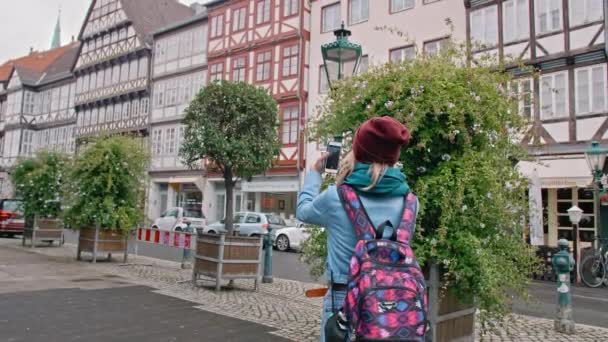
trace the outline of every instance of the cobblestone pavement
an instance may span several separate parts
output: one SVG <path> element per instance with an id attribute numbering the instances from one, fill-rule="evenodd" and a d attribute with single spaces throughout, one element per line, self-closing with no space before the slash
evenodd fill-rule
<path id="1" fill-rule="evenodd" d="M 196 304 L 199 309 L 261 324 L 278 329 L 274 334 L 296 341 L 318 341 L 318 335 L 320 322 L 321 300 L 307 298 L 303 295 L 306 289 L 317 287 L 319 285 L 275 278 L 273 284 L 262 284 L 259 292 L 253 292 L 253 281 L 235 281 L 234 287 L 217 292 L 213 290 L 214 281 L 210 279 L 201 279 L 196 287 L 191 286 L 191 270 L 181 270 L 178 263 L 142 257 L 131 257 L 128 264 L 101 262 L 95 265 L 81 262 L 82 267 L 95 268 L 102 272 L 120 276 L 134 283 L 154 287 L 158 293 L 190 301 Z M 578 325 L 576 337 L 554 333 L 552 320 L 515 315 L 509 331 L 494 332 L 483 337 L 477 336 L 477 341 L 582 341 L 606 341 L 608 334 L 608 329 Z M 55 260 L 60 259 L 68 263 L 75 263 L 75 246 L 67 245 L 62 248 L 36 248 L 32 252 L 53 256 Z M 0 240 L 0 246 L 22 249 L 17 240 Z"/>

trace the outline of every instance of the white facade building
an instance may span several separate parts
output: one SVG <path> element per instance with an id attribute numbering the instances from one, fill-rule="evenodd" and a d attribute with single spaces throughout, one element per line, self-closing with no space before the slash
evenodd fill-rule
<path id="1" fill-rule="evenodd" d="M 464 2 L 460 0 L 336 0 L 312 0 L 311 25 L 309 89 L 309 110 L 308 121 L 316 115 L 315 109 L 323 100 L 328 88 L 321 52 L 321 46 L 335 40 L 333 32 L 343 23 L 346 29 L 352 31 L 351 41 L 362 46 L 363 55 L 359 69 L 360 73 L 370 66 L 411 58 L 422 53 L 435 54 L 449 38 L 459 41 L 466 39 L 466 19 Z M 319 150 L 326 148 L 310 142 L 307 147 L 307 159 L 313 163 L 319 157 Z M 406 37 L 387 31 L 392 30 L 405 34 Z"/>
<path id="2" fill-rule="evenodd" d="M 184 117 L 184 111 L 195 96 L 206 85 L 207 75 L 207 12 L 201 7 L 197 7 L 198 14 L 191 18 L 171 25 L 154 33 L 154 48 L 152 70 L 153 85 L 150 135 L 151 161 L 149 173 L 150 183 L 147 216 L 151 219 L 156 218 L 169 207 L 180 206 L 196 206 L 200 209 L 203 204 L 203 194 L 205 182 L 202 167 L 190 169 L 181 162 L 178 154 L 183 138 L 184 127 L 181 122 Z"/>

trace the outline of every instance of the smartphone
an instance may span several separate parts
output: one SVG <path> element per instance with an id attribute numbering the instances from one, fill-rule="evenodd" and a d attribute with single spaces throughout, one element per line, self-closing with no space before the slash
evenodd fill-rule
<path id="1" fill-rule="evenodd" d="M 325 167 L 325 172 L 337 172 L 339 165 L 340 158 L 341 154 L 341 143 L 337 142 L 330 142 L 327 147 L 328 156 L 326 160 Z"/>

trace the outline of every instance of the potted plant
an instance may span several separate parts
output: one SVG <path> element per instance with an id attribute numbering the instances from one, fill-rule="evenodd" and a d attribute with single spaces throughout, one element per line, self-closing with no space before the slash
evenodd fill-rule
<path id="1" fill-rule="evenodd" d="M 223 81 L 212 83 L 199 93 L 186 110 L 184 141 L 179 154 L 187 165 L 194 166 L 206 159 L 212 163 L 216 170 L 222 174 L 226 190 L 225 233 L 215 235 L 205 234 L 197 238 L 197 246 L 193 269 L 193 280 L 194 284 L 200 275 L 206 275 L 216 279 L 216 289 L 220 290 L 222 279 L 253 278 L 257 289 L 262 251 L 262 237 L 248 237 L 234 236 L 233 207 L 233 193 L 235 185 L 240 179 L 249 179 L 254 175 L 263 173 L 271 167 L 274 159 L 279 154 L 277 106 L 276 102 L 264 89 L 240 82 L 236 83 Z"/>
<path id="2" fill-rule="evenodd" d="M 82 252 L 90 252 L 94 263 L 98 254 L 107 254 L 110 260 L 113 253 L 126 253 L 126 243 L 128 235 L 141 220 L 143 213 L 141 198 L 144 196 L 145 172 L 149 158 L 141 138 L 125 136 L 105 136 L 94 139 L 89 145 L 84 146 L 76 158 L 69 176 L 69 185 L 65 190 L 66 206 L 64 216 L 71 228 L 79 230 L 79 237 L 77 253 L 77 259 L 80 260 Z"/>
<path id="3" fill-rule="evenodd" d="M 63 245 L 63 222 L 60 217 L 61 211 L 61 195 L 66 167 L 69 162 L 68 156 L 54 151 L 42 151 L 37 153 L 35 157 L 18 161 L 11 174 L 17 195 L 22 199 L 26 223 L 21 244 L 25 245 L 27 239 L 31 241 L 31 248 L 35 246 L 37 241 L 44 241 L 51 244 L 56 241 Z"/>
<path id="4" fill-rule="evenodd" d="M 414 60 L 378 66 L 367 72 L 337 83 L 319 109 L 312 131 L 312 138 L 320 139 L 350 132 L 370 117 L 387 115 L 396 118 L 412 130 L 411 145 L 402 151 L 401 160 L 409 182 L 420 201 L 415 240 L 413 244 L 417 258 L 427 270 L 430 300 L 430 317 L 436 340 L 473 339 L 475 310 L 479 309 L 482 331 L 498 322 L 502 322 L 511 309 L 514 296 L 526 297 L 531 274 L 538 264 L 532 248 L 521 238 L 523 227 L 522 218 L 526 216 L 525 190 L 528 183 L 521 178 L 512 161 L 526 156 L 516 137 L 524 130 L 525 122 L 520 115 L 517 104 L 521 97 L 507 92 L 511 77 L 496 67 L 486 67 L 462 63 L 466 58 L 459 48 L 453 47 L 436 57 L 422 56 Z M 304 249 L 306 259 L 314 265 L 324 265 L 324 250 L 318 246 L 325 243 L 325 234 L 314 234 Z M 451 330 L 450 325 L 460 327 Z"/>

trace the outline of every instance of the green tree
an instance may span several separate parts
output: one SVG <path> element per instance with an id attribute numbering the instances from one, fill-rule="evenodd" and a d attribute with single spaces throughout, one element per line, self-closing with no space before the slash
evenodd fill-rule
<path id="1" fill-rule="evenodd" d="M 525 190 L 526 184 L 514 167 L 514 161 L 526 155 L 516 139 L 526 125 L 518 111 L 516 97 L 506 91 L 511 76 L 495 67 L 469 66 L 459 61 L 466 60 L 457 48 L 453 48 L 433 58 L 423 56 L 411 61 L 382 65 L 355 77 L 339 82 L 319 109 L 320 113 L 312 130 L 312 137 L 318 139 L 352 131 L 367 119 L 377 116 L 392 116 L 408 126 L 412 133 L 410 146 L 402 150 L 401 160 L 409 182 L 419 198 L 420 204 L 414 248 L 421 263 L 429 261 L 438 263 L 443 270 L 445 287 L 452 291 L 464 302 L 475 303 L 481 309 L 482 323 L 490 322 L 485 318 L 502 318 L 510 311 L 513 295 L 526 296 L 531 272 L 537 264 L 533 251 L 523 239 L 523 218 L 526 214 Z M 310 261 L 319 258 L 313 254 L 323 249 L 308 247 Z M 316 234 L 316 241 L 320 241 L 324 235 Z"/>
<path id="2" fill-rule="evenodd" d="M 180 150 L 180 156 L 187 165 L 192 166 L 207 158 L 222 172 L 226 190 L 226 209 L 225 226 L 229 234 L 233 234 L 233 189 L 238 179 L 249 179 L 254 175 L 263 173 L 271 167 L 274 159 L 279 154 L 277 107 L 275 100 L 264 89 L 240 82 L 221 81 L 212 83 L 201 91 L 186 109 L 184 142 Z"/>
<path id="3" fill-rule="evenodd" d="M 61 153 L 52 151 L 41 151 L 33 158 L 19 160 L 13 169 L 11 175 L 17 196 L 23 200 L 25 216 L 30 220 L 36 216 L 46 218 L 55 218 L 59 217 L 61 209 L 60 203 L 64 184 L 66 167 L 69 163 L 67 156 Z"/>
<path id="4" fill-rule="evenodd" d="M 110 229 L 125 233 L 133 229 L 140 223 L 143 216 L 142 199 L 145 193 L 145 173 L 149 158 L 141 138 L 125 136 L 104 137 L 95 139 L 80 152 L 69 175 L 69 183 L 65 190 L 66 205 L 65 220 L 73 229 L 86 228 L 91 228 L 98 224 L 103 229 Z"/>

